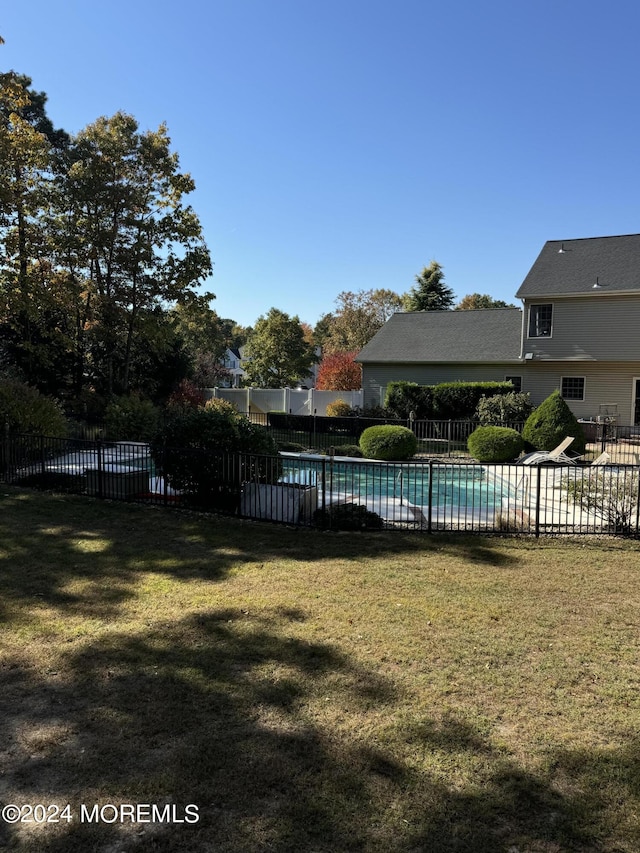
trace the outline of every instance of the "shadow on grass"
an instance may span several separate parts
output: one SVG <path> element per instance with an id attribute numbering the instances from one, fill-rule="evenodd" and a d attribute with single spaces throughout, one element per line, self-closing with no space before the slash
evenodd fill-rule
<path id="1" fill-rule="evenodd" d="M 355 729 L 342 734 L 335 722 L 345 715 L 365 715 L 372 706 L 390 715 L 401 698 L 390 681 L 348 659 L 330 646 L 301 641 L 287 634 L 288 617 L 238 618 L 237 611 L 217 610 L 132 637 L 115 632 L 65 657 L 58 672 L 45 676 L 4 665 L 0 695 L 0 734 L 7 750 L 3 757 L 2 802 L 72 804 L 73 823 L 36 827 L 0 825 L 1 849 L 43 853 L 221 851 L 226 853 L 378 851 L 387 853 L 544 851 L 633 849 L 639 837 L 626 836 L 628 848 L 606 843 L 620 831 L 608 809 L 600 782 L 616 777 L 616 794 L 638 803 L 638 742 L 623 751 L 598 754 L 565 752 L 551 756 L 548 769 L 536 775 L 527 772 L 487 737 L 460 719 L 424 720 L 402 734 L 394 746 L 382 746 Z M 183 820 L 189 803 L 198 806 L 199 823 L 81 823 L 80 805 L 134 803 L 174 804 L 176 817 Z M 452 768 L 457 756 L 481 758 L 479 776 L 471 783 L 446 783 L 409 758 L 417 750 L 449 755 Z"/>
<path id="2" fill-rule="evenodd" d="M 289 528 L 155 508 L 19 490 L 0 486 L 0 619 L 22 603 L 52 605 L 73 613 L 109 618 L 134 595 L 133 588 L 142 572 L 155 572 L 183 579 L 215 580 L 225 578 L 229 570 L 247 563 L 263 564 L 271 560 L 286 559 L 314 562 L 327 559 L 360 560 L 387 555 L 419 555 L 425 568 L 436 564 L 441 555 L 453 555 L 472 562 L 505 567 L 517 566 L 519 559 L 500 548 L 500 541 L 466 536 L 427 536 L 416 533 L 340 534 Z M 70 583 L 84 580 L 83 591 L 69 591 Z"/>
<path id="3" fill-rule="evenodd" d="M 378 741 L 379 718 L 392 720 L 405 701 L 392 680 L 341 652 L 329 642 L 307 642 L 295 635 L 306 613 L 294 605 L 251 614 L 232 609 L 208 609 L 160 625 L 151 618 L 132 634 L 114 630 L 61 651 L 54 671 L 38 670 L 18 654 L 3 657 L 0 669 L 0 798 L 3 802 L 72 804 L 74 822 L 41 827 L 0 824 L 0 848 L 28 853 L 217 852 L 228 853 L 378 851 L 386 853 L 509 853 L 640 849 L 638 826 L 621 826 L 616 802 L 629 802 L 631 815 L 640 797 L 638 741 L 630 741 L 624 750 L 555 752 L 541 771 L 532 774 L 492 741 L 490 735 L 453 716 L 438 720 L 436 708 L 406 730 L 392 725 L 391 740 Z M 490 540 L 427 538 L 399 535 L 339 536 L 225 521 L 70 498 L 12 493 L 0 500 L 0 593 L 13 619 L 36 614 L 39 602 L 69 614 L 87 614 L 109 620 L 132 597 L 139 572 L 216 581 L 234 567 L 286 557 L 303 561 L 419 553 L 426 563 L 444 553 L 508 567 L 518 563 Z M 173 804 L 180 819 L 187 804 L 199 806 L 198 824 L 80 823 L 80 804 L 137 803 Z M 423 757 L 439 754 L 452 773 L 436 774 Z M 478 778 L 468 783 L 468 761 L 478 765 Z M 80 579 L 87 587 L 70 594 L 67 585 Z"/>

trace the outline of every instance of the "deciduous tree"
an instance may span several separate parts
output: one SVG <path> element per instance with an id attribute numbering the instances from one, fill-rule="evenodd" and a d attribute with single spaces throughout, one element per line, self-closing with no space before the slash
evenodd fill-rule
<path id="1" fill-rule="evenodd" d="M 392 314 L 402 309 L 402 297 L 389 289 L 373 289 L 354 292 L 350 291 L 341 292 L 336 299 L 337 308 L 332 314 L 323 316 L 316 327 L 316 340 L 327 352 L 342 352 L 359 351 L 375 334 Z"/>
<path id="2" fill-rule="evenodd" d="M 66 312 L 57 310 L 56 299 L 64 288 L 64 282 L 54 275 L 50 262 L 49 236 L 44 225 L 43 211 L 49 207 L 54 154 L 64 148 L 68 140 L 64 132 L 55 130 L 45 111 L 46 94 L 32 91 L 30 78 L 11 72 L 0 74 L 0 242 L 2 246 L 0 268 L 0 321 L 5 357 L 18 367 L 28 381 L 48 391 L 46 376 L 61 369 L 58 357 L 65 329 Z"/>
<path id="3" fill-rule="evenodd" d="M 327 353 L 322 359 L 319 368 L 316 384 L 317 390 L 357 390 L 361 388 L 362 382 L 362 375 L 361 366 L 354 361 L 357 351 L 346 353 Z"/>
<path id="4" fill-rule="evenodd" d="M 108 393 L 127 391 L 131 383 L 132 367 L 137 348 L 144 347 L 144 319 L 155 307 L 194 295 L 194 288 L 211 272 L 211 263 L 198 218 L 184 198 L 195 188 L 190 175 L 180 172 L 178 156 L 170 150 L 170 140 L 164 124 L 155 131 L 141 132 L 133 116 L 120 112 L 109 118 L 101 118 L 86 128 L 74 139 L 67 172 L 61 178 L 66 209 L 59 211 L 66 233 L 68 268 L 75 278 L 87 282 L 94 291 L 92 357 L 96 380 Z"/>
<path id="5" fill-rule="evenodd" d="M 266 388 L 280 388 L 293 385 L 306 377 L 317 359 L 314 347 L 305 340 L 305 331 L 298 317 L 293 317 L 273 307 L 266 316 L 262 316 L 258 319 L 245 347 L 243 364 L 249 383 Z"/>
<path id="6" fill-rule="evenodd" d="M 501 308 L 513 308 L 518 307 L 511 303 L 507 303 L 501 300 L 495 300 L 489 295 L 475 293 L 466 295 L 454 306 L 454 310 L 475 310 Z"/>

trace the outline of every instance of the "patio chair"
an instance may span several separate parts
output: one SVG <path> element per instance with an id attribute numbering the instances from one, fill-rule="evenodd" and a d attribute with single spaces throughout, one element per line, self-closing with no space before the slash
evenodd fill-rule
<path id="1" fill-rule="evenodd" d="M 549 451 L 534 451 L 527 454 L 518 460 L 517 464 L 522 465 L 530 465 L 550 464 L 563 465 L 574 465 L 578 459 L 583 458 L 579 455 L 572 457 L 568 456 L 565 451 L 574 442 L 574 437 L 567 436 L 557 447 Z"/>
<path id="2" fill-rule="evenodd" d="M 611 460 L 611 457 L 609 453 L 604 450 L 599 456 L 590 463 L 590 467 L 600 467 L 609 464 Z"/>

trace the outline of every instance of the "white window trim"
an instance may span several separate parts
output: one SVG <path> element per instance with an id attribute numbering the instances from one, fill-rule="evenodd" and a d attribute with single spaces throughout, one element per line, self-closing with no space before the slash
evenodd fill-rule
<path id="1" fill-rule="evenodd" d="M 570 402 L 584 402 L 586 398 L 586 376 L 566 375 L 568 376 L 561 376 L 560 381 L 560 392 L 563 400 Z M 566 380 L 577 380 L 575 379 L 582 380 L 583 384 L 583 393 L 581 398 L 569 397 L 571 398 L 564 397 L 563 392 L 563 382 Z"/>
<path id="2" fill-rule="evenodd" d="M 554 304 L 549 302 L 536 302 L 529 305 L 527 320 L 527 339 L 535 340 L 544 339 L 549 339 L 553 337 L 554 311 Z M 531 312 L 534 307 L 548 306 L 547 305 L 551 307 L 551 314 L 550 331 L 548 335 L 531 335 Z"/>

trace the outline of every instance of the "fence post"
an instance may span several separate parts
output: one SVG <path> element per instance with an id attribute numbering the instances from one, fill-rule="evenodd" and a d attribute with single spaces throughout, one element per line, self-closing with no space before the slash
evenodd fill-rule
<path id="1" fill-rule="evenodd" d="M 322 518 L 326 518 L 326 457 L 323 457 L 322 462 L 322 497 L 321 501 L 322 511 Z"/>
<path id="2" fill-rule="evenodd" d="M 539 539 L 540 533 L 540 525 L 541 491 L 541 465 L 536 465 L 537 473 L 536 497 L 535 516 L 535 537 Z"/>
<path id="3" fill-rule="evenodd" d="M 98 497 L 103 499 L 103 453 L 102 440 L 99 439 L 97 442 L 97 453 L 98 475 Z"/>
<path id="4" fill-rule="evenodd" d="M 428 533 L 432 533 L 432 515 L 433 493 L 433 460 L 429 459 L 429 467 L 428 504 L 427 527 Z"/>
<path id="5" fill-rule="evenodd" d="M 452 421 L 450 418 L 447 424 L 447 455 L 451 457 L 451 437 Z"/>
<path id="6" fill-rule="evenodd" d="M 45 451 L 45 439 L 44 435 L 40 435 L 40 456 L 41 476 L 44 477 L 46 468 Z"/>
<path id="7" fill-rule="evenodd" d="M 2 473 L 5 480 L 8 478 L 10 467 L 10 437 L 9 433 L 10 429 L 8 420 L 4 425 L 4 440 L 3 469 Z"/>
<path id="8" fill-rule="evenodd" d="M 335 451 L 335 447 L 331 446 L 328 448 L 329 468 L 329 494 L 330 498 L 329 511 L 329 529 L 332 530 L 332 508 L 333 504 L 332 500 L 333 490 L 333 470 Z"/>
<path id="9" fill-rule="evenodd" d="M 636 506 L 636 535 L 640 534 L 640 466 L 636 466 L 635 470 L 638 475 L 638 492 Z"/>
<path id="10" fill-rule="evenodd" d="M 166 438 L 163 440 L 161 456 L 161 463 L 163 498 L 163 502 L 166 507 L 168 500 L 168 489 L 166 467 Z"/>

